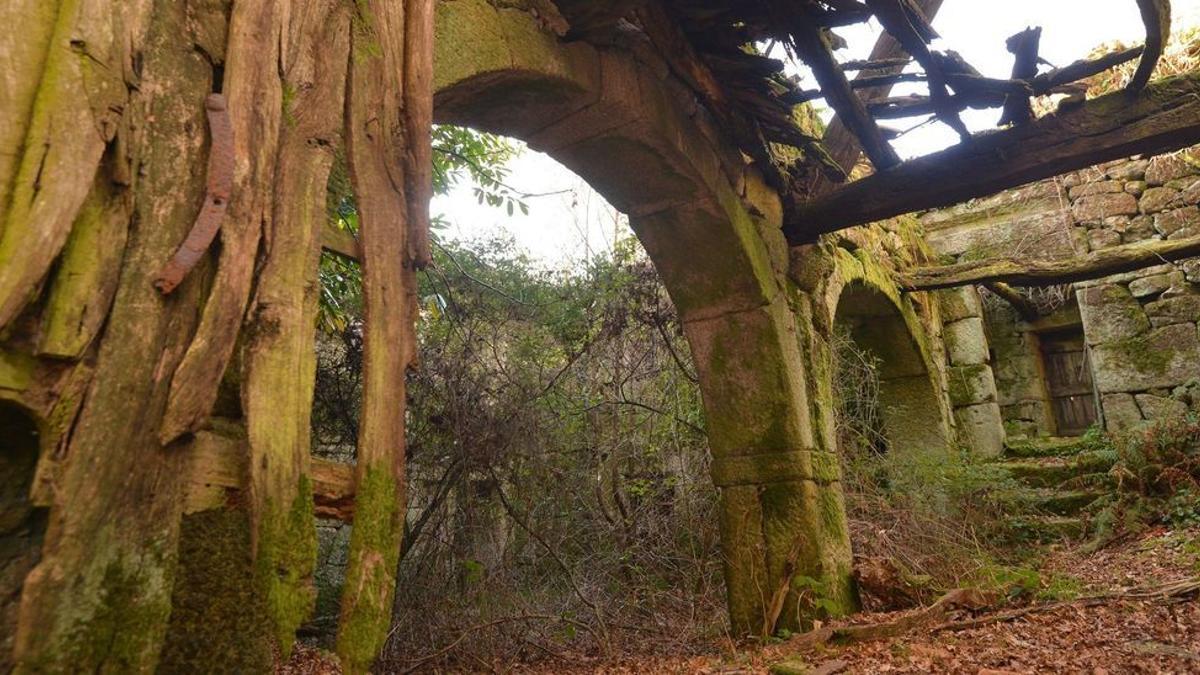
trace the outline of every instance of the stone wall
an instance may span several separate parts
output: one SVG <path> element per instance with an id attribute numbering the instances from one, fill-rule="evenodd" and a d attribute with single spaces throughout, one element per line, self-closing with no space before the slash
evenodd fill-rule
<path id="1" fill-rule="evenodd" d="M 941 309 L 948 367 L 948 394 L 958 429 L 960 443 L 983 456 L 998 456 L 1003 450 L 1004 437 L 1001 412 L 991 354 L 983 320 L 984 312 L 978 291 L 972 287 L 945 290 L 937 293 Z"/>
<path id="2" fill-rule="evenodd" d="M 907 452 L 939 453 L 960 445 L 988 456 L 1001 451 L 1003 435 L 988 363 L 988 351 L 981 329 L 977 297 L 972 301 L 972 293 L 902 293 L 894 277 L 897 270 L 930 262 L 934 253 L 925 243 L 920 225 L 912 218 L 900 218 L 825 236 L 819 244 L 793 249 L 790 275 L 797 288 L 812 304 L 800 317 L 811 316 L 810 352 L 816 378 L 825 388 L 816 398 L 831 401 L 832 374 L 830 349 L 835 323 L 858 318 L 854 341 L 880 360 L 881 394 L 881 405 L 898 408 L 884 413 L 885 432 Z M 818 418 L 818 427 L 833 427 L 833 420 Z M 883 308 L 856 307 L 873 301 Z M 826 406 L 825 418 L 832 415 L 832 406 Z M 949 301 L 961 295 L 960 302 Z"/>
<path id="3" fill-rule="evenodd" d="M 1200 260 L 1191 260 L 1075 285 L 1064 302 L 1036 322 L 1023 321 L 1013 309 L 994 297 L 984 304 L 983 316 L 987 342 L 992 353 L 996 396 L 1009 436 L 1048 435 L 1054 431 L 1037 337 L 1045 331 L 1080 326 L 1085 336 L 1099 408 L 1108 429 L 1120 429 L 1193 406 L 1200 397 L 1200 338 L 1196 332 L 1200 311 Z M 1148 240 L 1178 239 L 1200 236 L 1200 150 L 1195 149 L 1149 158 L 1137 157 L 1104 164 L 921 216 L 929 244 L 949 262 L 1001 256 L 1064 259 L 1124 244 Z"/>
<path id="4" fill-rule="evenodd" d="M 1200 286 L 1188 280 L 1184 271 L 1170 264 L 1080 285 L 1078 294 L 1085 333 L 1092 357 L 1093 371 L 1107 426 L 1111 430 L 1128 428 L 1144 420 L 1155 419 L 1190 409 L 1200 411 L 1200 338 L 1196 329 L 1200 314 Z"/>

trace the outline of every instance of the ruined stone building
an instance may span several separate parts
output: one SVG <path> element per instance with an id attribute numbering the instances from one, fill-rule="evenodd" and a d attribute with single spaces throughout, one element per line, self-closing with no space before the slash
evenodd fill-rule
<path id="1" fill-rule="evenodd" d="M 950 388 L 956 403 L 998 402 L 1005 437 L 1080 435 L 1093 424 L 1113 431 L 1200 407 L 1200 347 L 1194 325 L 1200 317 L 1200 261 L 1190 260 L 1179 263 L 1160 262 L 1140 270 L 1026 293 L 1027 304 L 1016 306 L 987 291 L 960 290 L 954 296 L 970 309 L 971 320 L 946 326 L 945 336 L 953 345 L 965 339 L 985 343 L 987 361 L 954 364 L 958 385 Z M 1066 260 L 1121 245 L 1157 240 L 1183 240 L 1200 234 L 1200 172 L 1192 151 L 1157 156 L 1118 160 L 921 216 L 928 243 L 938 254 L 960 261 L 1001 255 Z M 969 412 L 959 422 L 969 426 L 994 413 Z"/>
<path id="2" fill-rule="evenodd" d="M 429 126 L 434 121 L 515 136 L 574 170 L 629 218 L 678 311 L 698 371 L 719 513 L 730 625 L 735 636 L 767 634 L 855 608 L 852 560 L 832 407 L 833 342 L 840 329 L 880 359 L 881 402 L 892 454 L 998 453 L 1007 437 L 1079 434 L 1096 421 L 1115 429 L 1194 404 L 1198 359 L 1196 274 L 1197 228 L 1196 187 L 1186 154 L 1152 158 L 1200 143 L 1200 74 L 1151 80 L 1171 24 L 1168 1 L 1137 0 L 1146 24 L 1146 45 L 1040 72 L 1036 31 L 1014 35 L 1012 79 L 984 78 L 960 57 L 930 50 L 938 0 L 803 1 L 380 0 L 10 1 L 0 12 L 0 58 L 12 65 L 0 85 L 0 471 L 0 544 L 0 667 L 23 672 L 177 672 L 225 658 L 224 670 L 255 673 L 292 648 L 295 630 L 312 611 L 316 515 L 353 520 L 336 648 L 348 672 L 367 672 L 387 637 L 405 509 L 405 374 L 414 364 L 415 272 L 428 262 Z M 364 403 L 354 466 L 310 457 L 317 260 L 322 247 L 362 260 L 364 285 Z M 878 121 L 912 115 L 934 118 L 960 133 L 961 144 L 926 157 L 901 162 Z M 1029 102 L 1117 64 L 1140 62 L 1128 88 L 1035 117 Z M 324 190 L 332 163 L 345 157 L 363 224 L 359 240 L 325 228 Z M 887 29 L 868 63 L 840 63 L 831 29 L 875 17 Z M 820 90 L 804 90 L 751 45 L 776 39 L 814 70 Z M 958 114 L 968 106 L 1003 108 L 1006 128 L 972 135 Z M 821 97 L 838 113 L 828 130 L 817 129 L 803 103 Z M 929 96 L 888 98 L 889 87 L 902 75 L 928 85 Z M 1076 283 L 1057 292 L 1015 293 L 1004 283 Z M 801 579 L 817 579 L 827 591 L 822 609 L 803 590 Z M 874 171 L 849 178 L 861 154 Z M 996 252 L 1014 263 L 977 269 Z"/>

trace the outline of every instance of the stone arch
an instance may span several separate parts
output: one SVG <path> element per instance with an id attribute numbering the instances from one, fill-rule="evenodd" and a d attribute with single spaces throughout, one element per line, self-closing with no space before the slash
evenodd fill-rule
<path id="1" fill-rule="evenodd" d="M 846 328 L 857 346 L 878 359 L 880 410 L 889 453 L 905 459 L 939 454 L 949 448 L 951 436 L 947 411 L 932 359 L 919 336 L 925 335 L 911 310 L 865 280 L 855 280 L 843 286 L 840 292 L 835 317 L 836 323 Z"/>
<path id="2" fill-rule="evenodd" d="M 805 362 L 784 283 L 788 249 L 780 231 L 782 216 L 779 197 L 723 138 L 693 93 L 671 75 L 668 67 L 633 35 L 619 35 L 608 48 L 581 42 L 564 43 L 521 9 L 498 7 L 487 0 L 455 0 L 438 3 L 434 119 L 516 137 L 568 166 L 628 216 L 678 309 L 700 376 L 715 483 L 720 489 L 722 542 L 733 631 L 742 635 L 801 625 L 814 611 L 800 599 L 814 594 L 792 582 L 802 576 L 824 580 L 824 606 L 851 608 L 850 554 L 837 458 L 817 445 L 812 433 Z"/>

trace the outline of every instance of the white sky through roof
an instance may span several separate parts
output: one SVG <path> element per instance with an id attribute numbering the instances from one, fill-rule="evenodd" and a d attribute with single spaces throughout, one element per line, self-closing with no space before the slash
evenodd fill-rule
<path id="1" fill-rule="evenodd" d="M 455 188 L 449 195 L 435 198 L 432 211 L 444 214 L 451 225 L 442 235 L 452 239 L 474 238 L 508 232 L 532 256 L 550 268 L 574 267 L 589 255 L 611 248 L 615 236 L 628 236 L 627 226 L 614 221 L 616 212 L 580 178 L 548 156 L 527 149 L 510 163 L 509 185 L 528 193 L 566 192 L 527 200 L 531 212 L 510 217 L 501 209 L 478 205 L 469 181 Z M 1008 0 L 999 3 L 980 0 L 946 0 L 933 24 L 943 38 L 934 48 L 955 50 L 987 76 L 1009 77 L 1013 59 L 1005 47 L 1005 38 L 1029 26 L 1042 26 L 1041 55 L 1059 67 L 1085 56 L 1096 46 L 1116 39 L 1133 46 L 1145 38 L 1135 0 Z M 903 157 L 926 154 L 955 142 L 957 137 L 943 125 L 935 123 L 916 129 L 893 143 Z M 874 22 L 870 24 L 837 30 L 851 45 L 837 54 L 840 60 L 866 58 L 880 30 Z M 1175 29 L 1200 24 L 1200 0 L 1173 0 Z M 972 130 L 992 129 L 1001 112 L 997 111 L 967 111 L 963 117 Z M 903 129 L 918 124 L 923 118 L 887 121 L 890 126 Z M 896 95 L 922 91 L 918 84 L 896 86 Z M 774 57 L 783 55 L 777 48 Z M 808 80 L 805 87 L 816 86 Z"/>

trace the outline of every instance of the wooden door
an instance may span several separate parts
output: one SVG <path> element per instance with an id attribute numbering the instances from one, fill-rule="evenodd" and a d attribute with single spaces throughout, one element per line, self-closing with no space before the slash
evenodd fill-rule
<path id="1" fill-rule="evenodd" d="M 1081 328 L 1039 335 L 1048 389 L 1057 428 L 1057 434 L 1061 436 L 1080 436 L 1098 420 L 1091 369 Z"/>

